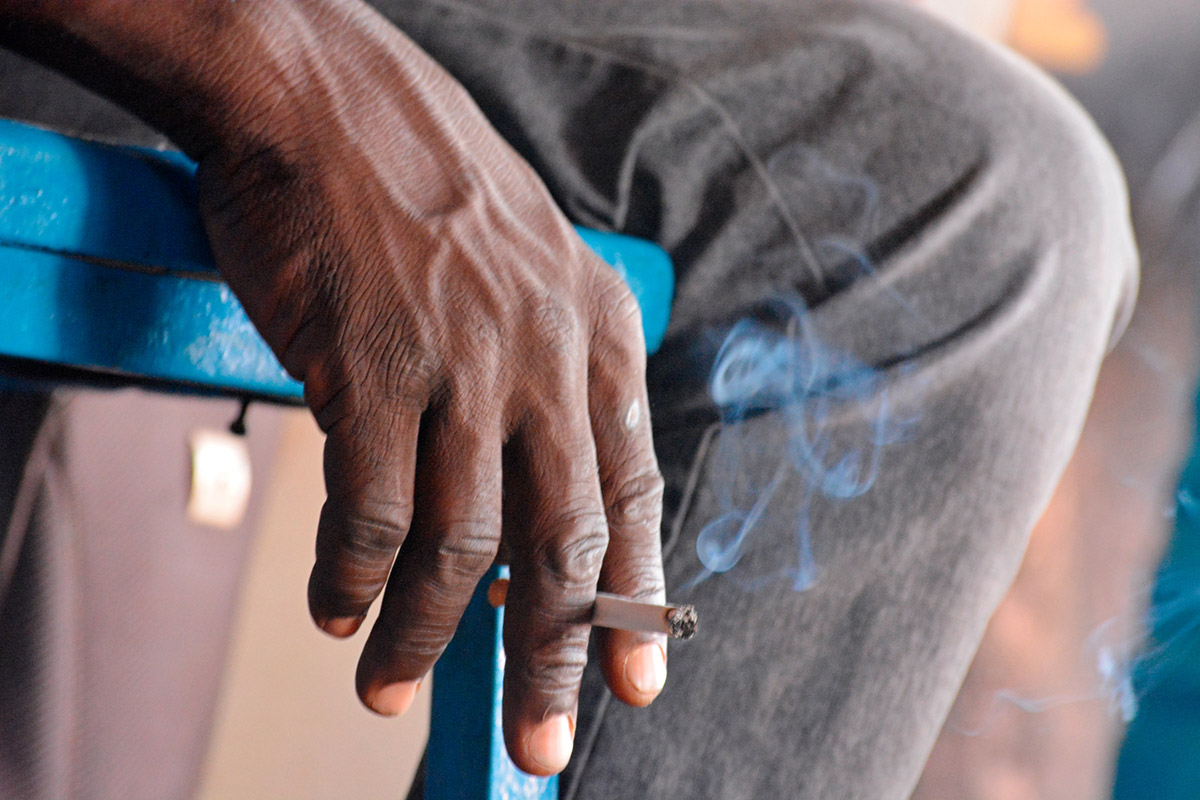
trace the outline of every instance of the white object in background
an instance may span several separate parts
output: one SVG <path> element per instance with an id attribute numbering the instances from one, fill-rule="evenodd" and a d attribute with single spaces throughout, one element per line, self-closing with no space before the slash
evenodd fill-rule
<path id="1" fill-rule="evenodd" d="M 186 511 L 189 521 L 195 524 L 225 530 L 233 529 L 244 519 L 251 492 L 251 468 L 249 452 L 243 437 L 224 431 L 208 429 L 200 429 L 193 432 L 190 439 L 192 473 L 189 500 Z"/>
<path id="2" fill-rule="evenodd" d="M 985 37 L 1003 42 L 1010 29 L 1013 15 L 1014 0 L 911 0 L 915 5 L 931 13 Z"/>

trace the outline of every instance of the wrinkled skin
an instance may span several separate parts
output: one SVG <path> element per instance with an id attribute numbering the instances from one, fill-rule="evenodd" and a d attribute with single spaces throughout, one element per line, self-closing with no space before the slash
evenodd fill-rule
<path id="1" fill-rule="evenodd" d="M 659 531 L 662 487 L 652 447 L 644 376 L 645 356 L 637 305 L 619 277 L 582 245 L 534 173 L 493 131 L 461 87 L 397 31 L 359 2 L 320 0 L 255 4 L 70 2 L 41 4 L 36 13 L 0 0 L 1 42 L 51 62 L 141 112 L 198 157 L 201 206 L 219 268 L 286 369 L 305 384 L 305 399 L 327 437 L 324 464 L 328 497 L 321 516 L 308 599 L 314 620 L 332 636 L 350 636 L 381 592 L 382 611 L 363 648 L 357 675 L 358 695 L 380 714 L 401 713 L 450 638 L 477 582 L 502 549 L 513 570 L 506 625 L 505 730 L 509 751 L 522 770 L 549 775 L 566 765 L 589 629 L 585 618 L 597 588 L 646 599 L 663 600 Z M 599 631 L 604 671 L 616 696 L 636 706 L 651 702 L 665 679 L 664 643 L 654 636 Z M 76 52 L 56 39 L 67 28 Z"/>

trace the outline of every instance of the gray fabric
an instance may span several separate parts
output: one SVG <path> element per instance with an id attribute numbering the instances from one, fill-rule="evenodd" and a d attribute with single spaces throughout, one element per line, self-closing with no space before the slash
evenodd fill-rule
<path id="1" fill-rule="evenodd" d="M 1104 351 L 1128 314 L 1137 278 L 1122 181 L 1111 155 L 1085 116 L 1051 82 L 1017 61 L 896 4 L 842 1 L 820 3 L 500 0 L 381 2 L 377 5 L 462 80 L 500 131 L 542 174 L 562 207 L 578 222 L 657 240 L 676 260 L 678 284 L 671 330 L 649 376 L 660 460 L 668 482 L 668 582 L 673 598 L 702 608 L 703 635 L 671 650 L 669 687 L 650 709 L 634 711 L 608 701 L 594 670 L 586 678 L 574 759 L 562 791 L 569 798 L 907 798 L 989 618 L 1016 570 L 1027 537 L 1074 445 Z M 821 431 L 836 453 L 864 440 L 863 412 L 885 396 L 898 433 L 881 448 L 881 471 L 872 489 L 850 500 L 813 494 L 811 479 L 785 469 L 766 516 L 737 568 L 700 582 L 696 542 L 705 525 L 727 510 L 724 453 L 741 441 L 745 473 L 768 482 L 786 444 L 785 410 L 768 408 L 739 426 L 721 426 L 705 385 L 716 349 L 732 322 L 747 315 L 769 318 L 769 302 L 782 294 L 804 298 L 803 340 L 869 368 L 868 397 L 829 403 Z M 806 502 L 817 579 L 803 592 L 785 580 L 757 580 L 796 559 L 796 517 Z"/>

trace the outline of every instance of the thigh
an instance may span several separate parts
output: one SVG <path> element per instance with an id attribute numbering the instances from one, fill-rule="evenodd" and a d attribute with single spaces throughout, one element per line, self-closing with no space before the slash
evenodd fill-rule
<path id="1" fill-rule="evenodd" d="M 673 596 L 703 609 L 702 637 L 672 650 L 668 689 L 648 711 L 610 705 L 592 672 L 581 704 L 577 750 L 563 793 L 570 797 L 908 797 L 994 607 L 1011 581 L 1029 533 L 1074 447 L 1101 359 L 1128 311 L 1137 280 L 1122 179 L 1105 144 L 1067 96 L 1029 66 L 895 4 L 866 2 L 722 3 L 381 2 L 377 4 L 462 80 L 498 128 L 538 169 L 562 206 L 580 222 L 652 238 L 672 252 L 679 277 L 672 328 L 649 373 L 660 460 L 668 481 L 668 584 Z"/>

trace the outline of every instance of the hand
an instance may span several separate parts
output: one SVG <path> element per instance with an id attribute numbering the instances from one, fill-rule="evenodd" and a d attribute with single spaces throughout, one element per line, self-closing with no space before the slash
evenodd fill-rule
<path id="1" fill-rule="evenodd" d="M 582 244 L 532 171 L 493 131 L 460 86 L 383 20 L 359 4 L 311 4 L 311 37 L 271 65 L 279 77 L 256 87 L 251 122 L 217 143 L 202 158 L 199 175 L 202 208 L 219 268 L 286 369 L 305 384 L 307 402 L 324 432 L 327 498 L 320 521 L 308 602 L 316 623 L 333 636 L 351 636 L 376 596 L 384 592 L 380 616 L 363 648 L 356 685 L 363 702 L 381 714 L 401 713 L 446 645 L 475 587 L 503 544 L 513 574 L 506 618 L 505 736 L 513 761 L 531 774 L 561 771 L 570 754 L 579 682 L 586 657 L 587 617 L 596 589 L 663 601 L 659 534 L 662 484 L 652 447 L 644 373 L 645 353 L 637 305 L 619 277 Z M 633 705 L 649 704 L 665 680 L 665 641 L 650 635 L 598 631 L 604 671 L 615 695 Z"/>

